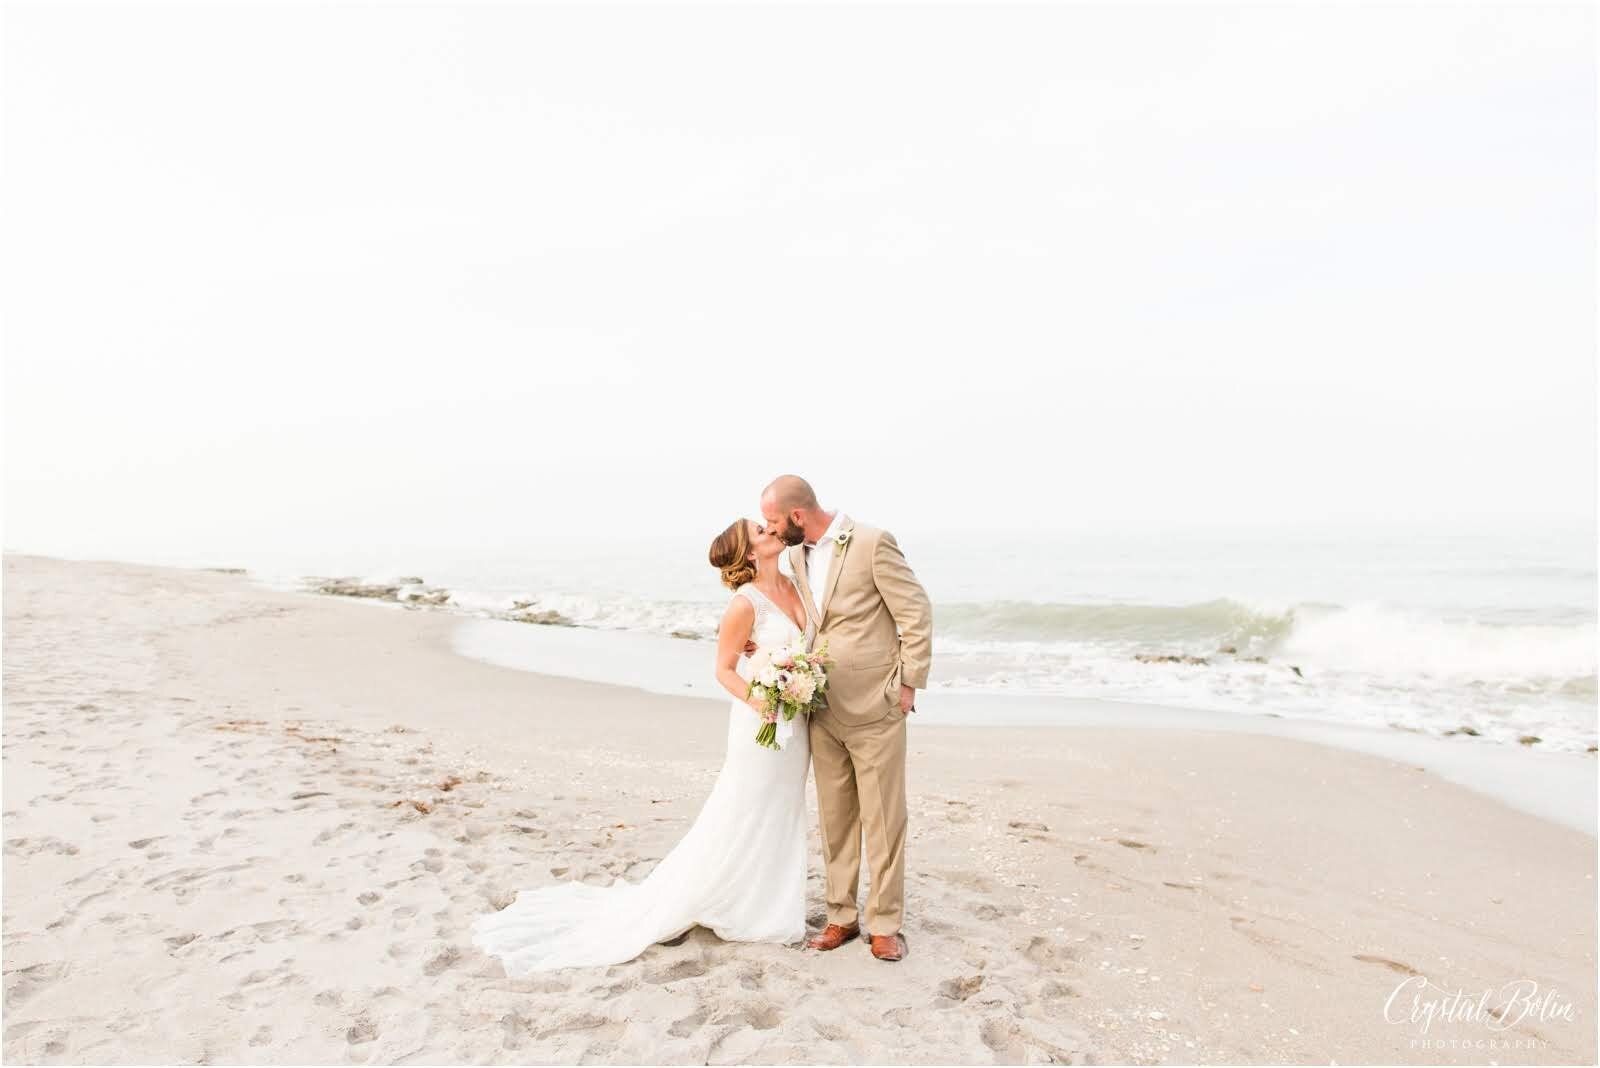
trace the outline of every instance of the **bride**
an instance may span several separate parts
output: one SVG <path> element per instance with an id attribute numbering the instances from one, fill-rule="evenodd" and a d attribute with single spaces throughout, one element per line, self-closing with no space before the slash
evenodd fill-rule
<path id="1" fill-rule="evenodd" d="M 810 754 L 808 732 L 801 723 L 779 750 L 764 749 L 753 740 L 763 715 L 760 705 L 746 700 L 748 661 L 739 661 L 747 642 L 771 648 L 804 636 L 804 610 L 796 585 L 777 568 L 785 543 L 757 523 L 740 518 L 715 538 L 708 557 L 733 593 L 719 628 L 715 677 L 731 693 L 725 762 L 701 811 L 685 835 L 640 884 L 621 880 L 602 888 L 574 881 L 521 891 L 506 909 L 477 917 L 473 924 L 473 944 L 501 960 L 509 978 L 565 967 L 612 965 L 633 959 L 654 943 L 669 941 L 700 924 L 727 941 L 798 943 L 805 937 L 804 893 L 807 873 L 805 783 Z"/>

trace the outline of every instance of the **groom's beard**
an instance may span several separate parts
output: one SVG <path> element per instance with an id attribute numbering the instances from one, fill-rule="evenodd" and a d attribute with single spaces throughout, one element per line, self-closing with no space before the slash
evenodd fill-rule
<path id="1" fill-rule="evenodd" d="M 794 525 L 791 521 L 785 520 L 784 528 L 778 535 L 781 541 L 788 546 L 800 545 L 804 540 L 804 533 L 803 529 Z"/>

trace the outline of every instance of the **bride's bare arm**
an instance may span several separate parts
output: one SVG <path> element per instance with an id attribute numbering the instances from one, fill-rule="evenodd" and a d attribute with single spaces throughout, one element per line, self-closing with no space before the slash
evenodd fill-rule
<path id="1" fill-rule="evenodd" d="M 748 684 L 736 671 L 737 662 L 752 634 L 755 618 L 755 608 L 745 596 L 738 596 L 731 600 L 718 630 L 716 657 L 716 678 L 737 699 L 757 708 L 747 697 Z"/>

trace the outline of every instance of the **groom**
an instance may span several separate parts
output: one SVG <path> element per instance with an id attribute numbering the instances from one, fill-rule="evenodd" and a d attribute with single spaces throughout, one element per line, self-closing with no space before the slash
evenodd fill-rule
<path id="1" fill-rule="evenodd" d="M 865 914 L 871 952 L 878 960 L 901 961 L 908 949 L 902 934 L 905 844 L 907 817 L 905 784 L 906 716 L 914 711 L 915 691 L 926 686 L 931 661 L 932 605 L 890 533 L 855 523 L 842 513 L 823 511 L 811 486 L 800 477 L 785 474 L 765 487 L 760 508 L 769 530 L 791 547 L 786 553 L 805 603 L 808 638 L 827 642 L 836 665 L 829 674 L 826 708 L 812 715 L 809 729 L 827 881 L 827 926 L 807 944 L 818 950 L 832 950 L 861 934 L 857 905 L 862 836 L 864 831 L 871 882 Z"/>

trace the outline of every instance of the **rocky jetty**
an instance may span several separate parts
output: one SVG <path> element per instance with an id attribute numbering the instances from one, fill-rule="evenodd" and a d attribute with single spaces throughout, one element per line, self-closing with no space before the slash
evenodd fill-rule
<path id="1" fill-rule="evenodd" d="M 510 620 L 538 625 L 572 627 L 577 627 L 576 622 L 554 610 L 533 610 L 531 607 L 534 602 L 516 602 L 511 613 L 506 616 Z"/>
<path id="2" fill-rule="evenodd" d="M 1204 657 L 1176 654 L 1136 654 L 1134 660 L 1143 663 L 1177 663 L 1195 665 L 1209 665 L 1209 659 Z"/>
<path id="3" fill-rule="evenodd" d="M 350 577 L 314 578 L 309 581 L 314 592 L 328 595 L 370 599 L 417 606 L 440 606 L 449 602 L 451 595 L 447 589 L 426 586 L 422 578 L 407 577 L 386 582 L 373 583 Z"/>
<path id="4" fill-rule="evenodd" d="M 1178 664 L 1198 666 L 1210 666 L 1213 658 L 1187 654 L 1157 653 L 1138 653 L 1132 658 L 1137 662 L 1151 664 Z M 1236 646 L 1227 645 L 1218 648 L 1216 657 L 1230 656 L 1239 662 L 1267 665 L 1269 661 L 1267 657 L 1258 655 L 1240 656 Z M 1299 666 L 1292 665 L 1284 665 L 1298 677 L 1303 678 L 1303 674 Z"/>

